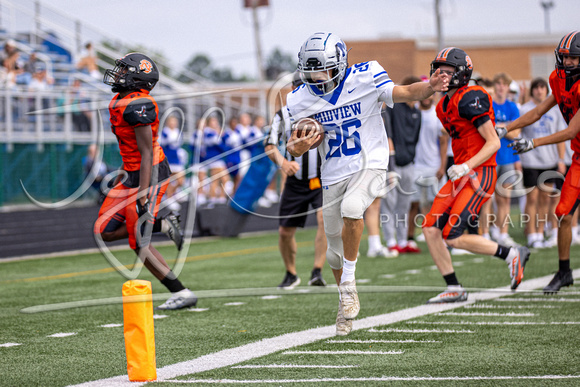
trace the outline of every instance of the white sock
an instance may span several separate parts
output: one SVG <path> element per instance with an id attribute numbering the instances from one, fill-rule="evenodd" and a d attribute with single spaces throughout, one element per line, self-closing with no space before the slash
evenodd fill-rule
<path id="1" fill-rule="evenodd" d="M 401 248 L 403 248 L 407 247 L 408 243 L 408 241 L 407 240 L 403 240 L 398 242 L 398 246 Z"/>
<path id="2" fill-rule="evenodd" d="M 341 278 L 341 283 L 342 283 L 355 280 L 355 276 L 356 264 L 357 260 L 351 261 L 347 260 L 343 258 L 344 263 L 343 266 L 343 270 Z"/>
<path id="3" fill-rule="evenodd" d="M 507 233 L 501 233 L 500 236 L 500 240 L 502 240 L 502 241 L 506 239 L 508 236 L 509 238 L 509 234 Z"/>
<path id="4" fill-rule="evenodd" d="M 381 247 L 381 242 L 380 235 L 370 235 L 369 234 L 368 239 L 369 250 L 379 250 Z"/>
<path id="5" fill-rule="evenodd" d="M 576 227 L 572 227 L 572 237 L 574 238 L 578 237 L 578 226 L 574 226 Z"/>
<path id="6" fill-rule="evenodd" d="M 488 233 L 483 233 L 482 236 L 486 239 L 491 240 L 490 234 Z"/>
<path id="7" fill-rule="evenodd" d="M 390 249 L 396 246 L 397 244 L 396 240 L 392 238 L 388 240 L 387 245 L 389 249 L 390 247 Z"/>

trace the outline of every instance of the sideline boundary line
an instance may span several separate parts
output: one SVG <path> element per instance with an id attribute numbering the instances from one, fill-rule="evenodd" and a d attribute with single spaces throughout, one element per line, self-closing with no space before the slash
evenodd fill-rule
<path id="1" fill-rule="evenodd" d="M 162 367 L 157 370 L 158 381 L 165 381 L 178 377 L 229 366 L 284 350 L 335 337 L 335 325 L 309 329 L 304 331 L 289 333 L 279 336 L 263 339 L 259 341 L 201 356 L 195 359 Z M 353 321 L 353 331 L 372 328 L 377 326 L 391 324 L 427 315 L 458 308 L 484 300 L 489 300 L 501 297 L 503 293 L 493 292 L 471 293 L 467 302 L 447 304 L 427 304 L 400 310 L 385 314 L 365 318 Z M 114 377 L 78 384 L 77 387 L 99 387 L 103 386 L 114 387 L 142 386 L 144 383 L 129 382 L 127 374 Z M 554 275 L 550 274 L 546 276 L 523 281 L 519 288 L 526 290 L 536 289 L 544 286 Z M 580 276 L 580 268 L 573 271 L 573 278 Z M 502 290 L 509 289 L 509 286 L 496 288 L 495 290 Z"/>

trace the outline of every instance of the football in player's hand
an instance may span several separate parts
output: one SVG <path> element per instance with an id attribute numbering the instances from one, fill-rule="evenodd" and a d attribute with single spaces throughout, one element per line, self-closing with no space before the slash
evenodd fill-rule
<path id="1" fill-rule="evenodd" d="M 298 138 L 305 136 L 312 131 L 317 132 L 320 136 L 319 140 L 312 145 L 310 149 L 313 149 L 319 146 L 324 138 L 324 129 L 322 124 L 316 120 L 312 118 L 303 118 L 298 121 L 294 124 L 294 129 Z"/>

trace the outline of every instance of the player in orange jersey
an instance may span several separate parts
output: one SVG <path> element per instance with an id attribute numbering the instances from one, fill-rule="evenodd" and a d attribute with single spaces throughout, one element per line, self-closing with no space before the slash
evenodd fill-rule
<path id="1" fill-rule="evenodd" d="M 428 247 L 435 263 L 447 284 L 447 290 L 428 300 L 428 303 L 438 303 L 463 301 L 467 299 L 467 293 L 457 280 L 447 246 L 467 250 L 477 254 L 492 255 L 506 261 L 509 267 L 512 289 L 517 288 L 523 278 L 525 265 L 530 255 L 528 248 L 502 246 L 477 234 L 463 234 L 466 227 L 476 226 L 481 205 L 490 198 L 494 191 L 497 178 L 495 155 L 500 146 L 500 141 L 494 129 L 495 119 L 490 95 L 481 86 L 468 86 L 473 68 L 470 57 L 461 49 L 452 47 L 441 50 L 431 65 L 431 74 L 438 70 L 449 77 L 449 90 L 446 96 L 439 101 L 436 110 L 438 118 L 451 137 L 455 164 L 448 169 L 449 180 L 439 192 L 423 225 L 423 230 Z"/>
<path id="2" fill-rule="evenodd" d="M 111 241 L 128 238 L 130 247 L 134 250 L 147 268 L 173 295 L 157 309 L 179 309 L 197 304 L 197 298 L 192 291 L 184 287 L 171 270 L 163 257 L 150 243 L 151 232 L 166 231 L 180 249 L 183 242 L 178 219 L 172 215 L 165 220 L 156 218 L 161 200 L 168 185 L 171 171 L 162 149 L 158 144 L 159 114 L 157 103 L 149 94 L 159 79 L 159 74 L 156 64 L 148 57 L 139 53 L 131 53 L 115 61 L 116 68 L 106 70 L 103 82 L 112 87 L 112 91 L 116 93 L 109 106 L 111 129 L 117 138 L 123 162 L 122 169 L 126 177 L 111 189 L 102 205 L 95 226 L 95 233 L 100 233 L 104 241 Z"/>
<path id="3" fill-rule="evenodd" d="M 498 128 L 498 134 L 504 136 L 506 132 L 527 126 L 537 121 L 553 107 L 557 104 L 568 126 L 563 130 L 548 136 L 532 139 L 521 138 L 509 145 L 518 153 L 526 152 L 538 146 L 553 144 L 571 140 L 571 147 L 574 152 L 572 164 L 569 169 L 562 187 L 560 200 L 555 212 L 559 219 L 558 238 L 559 270 L 550 282 L 544 289 L 545 294 L 558 292 L 561 287 L 573 285 L 573 277 L 570 268 L 570 249 L 572 238 L 571 226 L 572 216 L 580 201 L 580 115 L 578 111 L 580 107 L 580 31 L 573 31 L 563 37 L 555 51 L 556 61 L 556 67 L 550 76 L 549 82 L 552 93 L 542 102 L 527 113 L 503 128 Z"/>

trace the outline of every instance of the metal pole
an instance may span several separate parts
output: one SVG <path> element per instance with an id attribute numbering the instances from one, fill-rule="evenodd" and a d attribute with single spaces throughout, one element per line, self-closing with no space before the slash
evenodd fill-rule
<path id="1" fill-rule="evenodd" d="M 257 60 L 259 80 L 259 94 L 260 98 L 259 107 L 260 111 L 265 112 L 266 108 L 265 104 L 266 102 L 263 88 L 264 88 L 265 77 L 263 64 L 261 43 L 260 36 L 260 29 L 258 16 L 257 11 L 257 2 L 253 2 L 252 7 L 253 26 L 256 49 Z"/>
<path id="2" fill-rule="evenodd" d="M 435 4 L 434 2 L 435 7 L 436 25 L 437 43 L 438 47 L 438 51 L 444 48 L 444 43 L 443 39 L 442 26 L 441 14 L 440 5 L 440 0 L 435 0 Z"/>

